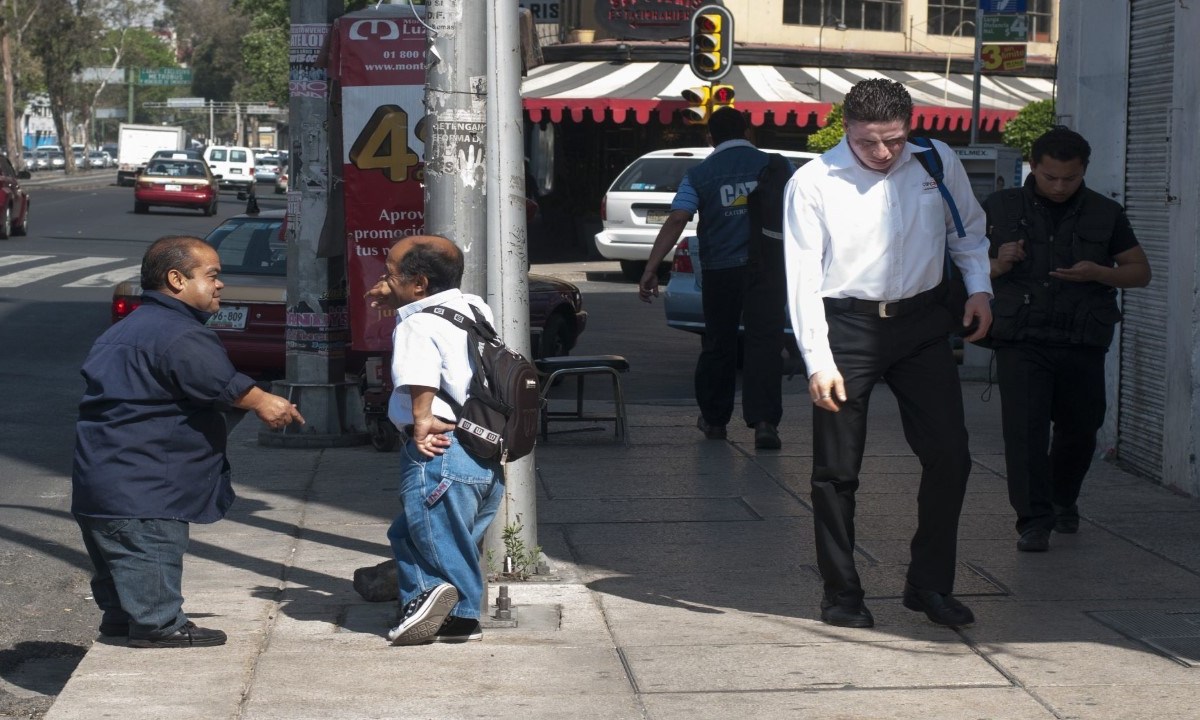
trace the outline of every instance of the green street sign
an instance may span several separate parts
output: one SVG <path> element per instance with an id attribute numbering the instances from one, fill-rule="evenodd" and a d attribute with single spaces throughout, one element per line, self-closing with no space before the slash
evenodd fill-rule
<path id="1" fill-rule="evenodd" d="M 192 81 L 192 72 L 190 68 L 152 68 L 152 69 L 139 69 L 139 85 L 153 85 L 157 86 L 170 85 L 190 85 Z"/>
<path id="2" fill-rule="evenodd" d="M 982 43 L 1023 43 L 1028 41 L 1028 16 L 1024 14 L 984 14 L 982 28 Z"/>

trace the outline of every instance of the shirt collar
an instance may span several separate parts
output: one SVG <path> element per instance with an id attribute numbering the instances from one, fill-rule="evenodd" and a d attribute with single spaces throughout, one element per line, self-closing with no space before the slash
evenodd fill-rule
<path id="1" fill-rule="evenodd" d="M 849 146 L 847 137 L 843 136 L 839 143 L 826 153 L 826 161 L 832 170 L 858 169 L 882 175 L 886 174 L 865 168 L 858 160 Z M 913 158 L 913 153 L 926 151 L 928 149 L 907 141 L 901 155 L 889 169 L 888 174 Z M 933 150 L 932 146 L 928 150 Z"/>
<path id="2" fill-rule="evenodd" d="M 749 141 L 744 139 L 733 139 L 722 142 L 715 147 L 712 154 L 716 154 L 725 150 L 736 147 L 748 147 L 752 148 L 756 147 Z"/>
<path id="3" fill-rule="evenodd" d="M 413 302 L 398 309 L 397 312 L 397 322 L 401 322 L 414 314 L 422 311 L 429 307 L 443 305 L 455 299 L 463 297 L 463 294 L 459 288 L 452 288 Z"/>
<path id="4" fill-rule="evenodd" d="M 143 302 L 151 302 L 188 316 L 192 317 L 202 324 L 207 322 L 215 313 L 210 313 L 193 307 L 160 291 L 150 290 L 144 290 L 142 296 Z"/>

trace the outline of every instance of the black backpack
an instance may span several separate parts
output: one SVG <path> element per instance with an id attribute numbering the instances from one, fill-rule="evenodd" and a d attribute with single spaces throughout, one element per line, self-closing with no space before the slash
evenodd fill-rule
<path id="1" fill-rule="evenodd" d="M 483 460 L 496 460 L 502 463 L 524 457 L 531 452 L 536 441 L 541 403 L 536 370 L 530 361 L 504 344 L 492 326 L 473 310 L 470 317 L 445 306 L 434 306 L 423 310 L 453 323 L 467 332 L 469 344 L 476 351 L 473 360 L 474 371 L 465 402 L 461 406 L 442 389 L 437 395 L 450 404 L 458 418 L 455 435 L 461 445 L 473 455 Z"/>

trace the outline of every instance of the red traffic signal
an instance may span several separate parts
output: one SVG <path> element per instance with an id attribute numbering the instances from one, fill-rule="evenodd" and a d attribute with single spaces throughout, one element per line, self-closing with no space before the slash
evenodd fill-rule
<path id="1" fill-rule="evenodd" d="M 733 60 L 734 29 L 733 16 L 726 8 L 716 5 L 707 5 L 696 10 L 692 17 L 689 47 L 690 65 L 694 74 L 702 80 L 712 82 L 720 79 L 726 75 L 731 68 Z"/>

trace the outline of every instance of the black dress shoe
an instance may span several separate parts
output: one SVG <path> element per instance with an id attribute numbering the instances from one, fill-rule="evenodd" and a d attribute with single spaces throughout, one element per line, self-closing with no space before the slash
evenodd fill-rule
<path id="1" fill-rule="evenodd" d="M 189 620 L 185 625 L 169 635 L 155 638 L 130 638 L 128 642 L 129 647 L 146 648 L 172 648 L 214 646 L 224 645 L 228 637 L 223 631 L 198 627 Z"/>
<path id="2" fill-rule="evenodd" d="M 766 421 L 763 421 L 755 424 L 755 447 L 758 449 L 781 449 L 781 441 L 776 426 Z"/>
<path id="3" fill-rule="evenodd" d="M 1017 543 L 1017 550 L 1024 552 L 1046 552 L 1049 548 L 1050 531 L 1040 527 L 1036 527 L 1023 531 Z"/>
<path id="4" fill-rule="evenodd" d="M 1059 533 L 1066 534 L 1074 534 L 1079 531 L 1080 523 L 1080 519 L 1078 515 L 1057 515 L 1054 530 Z"/>
<path id="5" fill-rule="evenodd" d="M 711 425 L 707 423 L 702 415 L 698 419 L 697 424 L 697 428 L 702 431 L 707 439 L 716 440 L 726 439 L 727 435 L 726 425 Z"/>
<path id="6" fill-rule="evenodd" d="M 823 601 L 821 607 L 821 620 L 826 624 L 838 627 L 855 628 L 872 628 L 874 624 L 873 616 L 864 604 L 860 603 L 856 606 L 845 606 L 827 601 Z"/>
<path id="7" fill-rule="evenodd" d="M 972 624 L 975 620 L 972 611 L 951 595 L 945 595 L 932 591 L 917 589 L 906 582 L 903 595 L 903 605 L 908 609 L 925 613 L 928 619 L 933 623 L 946 626 L 963 626 Z"/>

